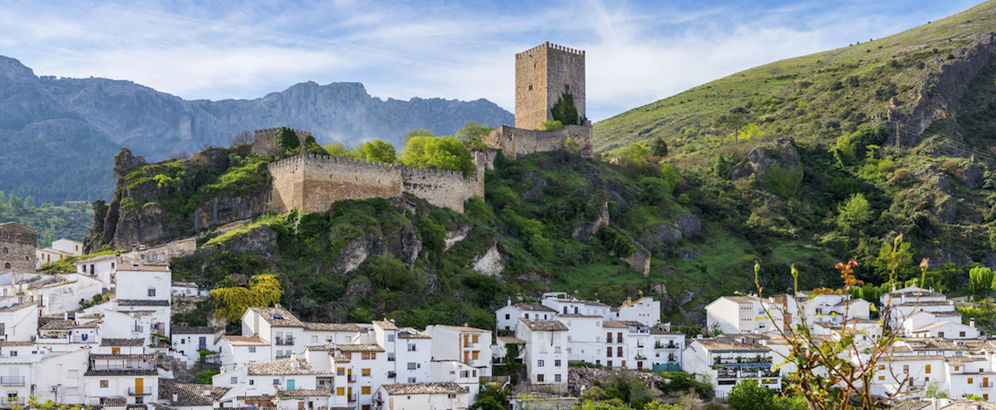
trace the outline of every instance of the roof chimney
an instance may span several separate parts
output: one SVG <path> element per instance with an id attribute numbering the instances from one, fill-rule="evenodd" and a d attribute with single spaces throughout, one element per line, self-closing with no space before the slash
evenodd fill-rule
<path id="1" fill-rule="evenodd" d="M 174 392 L 172 395 L 172 397 L 171 404 L 175 404 L 178 400 L 178 394 Z"/>
<path id="2" fill-rule="evenodd" d="M 971 318 L 969 324 L 970 327 L 975 328 L 975 319 L 973 318 Z"/>

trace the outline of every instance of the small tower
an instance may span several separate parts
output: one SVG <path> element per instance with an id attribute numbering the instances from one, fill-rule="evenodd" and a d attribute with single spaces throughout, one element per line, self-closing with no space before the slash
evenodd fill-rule
<path id="1" fill-rule="evenodd" d="M 551 109 L 564 92 L 571 94 L 579 117 L 585 117 L 585 52 L 546 42 L 541 45 L 520 53 L 516 54 L 515 128 L 528 129 L 539 129 L 543 122 L 552 120 Z"/>

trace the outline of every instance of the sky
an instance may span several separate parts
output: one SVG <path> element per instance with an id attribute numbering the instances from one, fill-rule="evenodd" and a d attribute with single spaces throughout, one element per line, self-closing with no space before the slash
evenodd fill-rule
<path id="1" fill-rule="evenodd" d="M 301 82 L 362 82 L 373 97 L 407 99 L 414 97 L 471 100 L 486 98 L 514 113 L 514 54 L 547 41 L 586 50 L 587 116 L 596 121 L 675 94 L 692 87 L 761 64 L 884 37 L 972 7 L 978 0 L 675 1 L 641 2 L 587 0 L 569 1 L 441 1 L 390 2 L 339 0 L 309 2 L 265 1 L 65 1 L 61 2 L 0 0 L 0 54 L 20 60 L 37 74 L 64 77 L 101 77 L 128 80 L 189 99 L 257 98 Z"/>

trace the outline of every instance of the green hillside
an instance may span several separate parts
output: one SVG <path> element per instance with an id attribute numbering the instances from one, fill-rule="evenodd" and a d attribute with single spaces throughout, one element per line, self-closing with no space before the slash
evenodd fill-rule
<path id="1" fill-rule="evenodd" d="M 996 30 L 996 2 L 989 1 L 964 12 L 888 37 L 820 53 L 776 62 L 747 70 L 691 89 L 674 96 L 631 110 L 595 124 L 596 148 L 601 151 L 613 150 L 633 141 L 643 141 L 656 137 L 665 138 L 675 154 L 671 160 L 700 165 L 704 156 L 737 149 L 736 146 L 749 144 L 746 138 L 755 125 L 751 140 L 790 136 L 797 140 L 831 143 L 840 135 L 865 127 L 890 124 L 887 113 L 890 102 L 902 109 L 911 103 L 930 75 L 936 74 L 944 63 L 966 57 L 964 48 Z M 989 70 L 979 79 L 991 93 L 993 73 Z M 959 108 L 968 112 L 980 108 L 977 100 Z M 990 94 L 980 106 L 987 109 L 991 98 Z"/>

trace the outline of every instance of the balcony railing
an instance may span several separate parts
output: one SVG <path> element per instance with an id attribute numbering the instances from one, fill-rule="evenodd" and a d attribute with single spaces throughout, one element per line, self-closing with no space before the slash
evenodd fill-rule
<path id="1" fill-rule="evenodd" d="M 279 354 L 274 357 L 278 360 L 290 358 L 291 357 L 290 353 L 286 353 L 288 354 Z"/>
<path id="2" fill-rule="evenodd" d="M 0 385 L 7 386 L 25 386 L 25 376 L 0 376 Z"/>
<path id="3" fill-rule="evenodd" d="M 655 343 L 654 349 L 675 349 L 679 348 L 679 346 L 672 342 L 670 342 L 666 344 L 659 343 Z"/>
<path id="4" fill-rule="evenodd" d="M 293 345 L 294 343 L 294 338 L 290 337 L 286 338 L 276 338 L 276 345 Z"/>
<path id="5" fill-rule="evenodd" d="M 146 396 L 151 395 L 151 389 L 145 387 L 141 388 L 129 387 L 128 390 L 128 395 L 131 396 Z"/>

